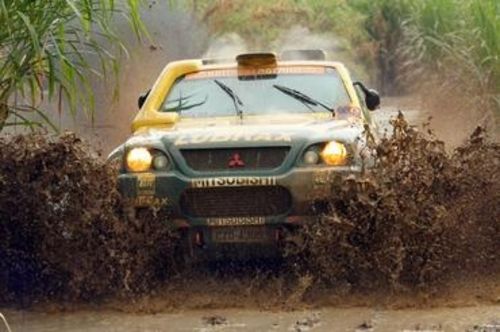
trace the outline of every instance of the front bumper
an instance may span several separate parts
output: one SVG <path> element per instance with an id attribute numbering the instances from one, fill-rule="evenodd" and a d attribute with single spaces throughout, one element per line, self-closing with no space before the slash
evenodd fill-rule
<path id="1" fill-rule="evenodd" d="M 174 222 L 176 227 L 227 226 L 240 226 L 271 225 L 302 222 L 312 214 L 311 206 L 313 202 L 327 200 L 333 190 L 340 185 L 342 179 L 348 176 L 357 176 L 360 172 L 360 166 L 338 166 L 336 167 L 306 167 L 294 168 L 284 174 L 273 176 L 233 176 L 193 178 L 189 178 L 178 172 L 130 173 L 121 174 L 118 179 L 119 189 L 123 196 L 135 207 L 147 207 L 151 206 L 166 208 L 171 212 L 171 219 L 167 222 Z M 259 211 L 255 211 L 255 216 L 226 216 L 196 217 L 190 216 L 183 212 L 180 205 L 181 196 L 189 188 L 203 189 L 227 187 L 257 187 L 259 186 L 279 186 L 286 189 L 290 193 L 291 201 L 290 208 L 284 213 L 276 215 L 259 216 Z"/>

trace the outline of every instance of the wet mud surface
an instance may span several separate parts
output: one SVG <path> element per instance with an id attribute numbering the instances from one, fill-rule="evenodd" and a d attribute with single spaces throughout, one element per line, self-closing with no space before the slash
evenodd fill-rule
<path id="1" fill-rule="evenodd" d="M 471 330 L 475 324 L 488 324 L 495 320 L 500 296 L 500 241 L 500 146 L 487 140 L 487 133 L 478 128 L 463 146 L 449 152 L 443 143 L 424 130 L 416 130 L 401 116 L 394 119 L 387 137 L 363 153 L 375 155 L 376 164 L 361 177 L 345 179 L 331 194 L 330 200 L 317 205 L 318 218 L 316 222 L 290 234 L 281 259 L 271 261 L 231 262 L 184 267 L 176 259 L 177 236 L 168 226 L 168 215 L 162 210 L 149 211 L 146 216 L 151 222 L 136 224 L 127 218 L 126 208 L 115 188 L 116 167 L 104 164 L 103 159 L 76 136 L 69 134 L 50 139 L 37 135 L 0 138 L 0 308 L 30 308 L 34 316 L 23 316 L 23 311 L 5 310 L 20 330 L 75 330 L 108 330 L 103 324 L 122 326 L 130 319 L 129 331 L 141 330 L 141 320 L 165 322 L 191 322 L 173 329 L 144 324 L 152 331 L 184 330 L 284 330 L 289 331 L 326 330 L 345 309 L 320 309 L 326 306 L 348 306 L 344 330 L 369 331 L 376 309 L 355 309 L 360 306 L 398 309 L 380 317 L 404 317 L 405 308 L 411 307 L 433 317 L 432 306 L 480 306 L 460 309 L 448 318 L 429 320 L 429 324 L 458 321 L 463 323 L 442 330 Z M 419 322 L 409 319 L 407 324 L 392 330 L 417 329 Z M 56 319 L 56 313 L 69 312 L 67 324 Z M 489 314 L 474 315 L 465 320 L 466 310 Z M 366 321 L 359 319 L 366 312 Z M 391 331 L 382 327 L 374 330 Z"/>
<path id="2" fill-rule="evenodd" d="M 417 310 L 413 309 L 394 310 L 378 308 L 326 308 L 314 310 L 303 310 L 291 312 L 281 312 L 231 309 L 223 310 L 192 310 L 173 313 L 145 314 L 126 314 L 109 311 L 83 311 L 72 313 L 38 313 L 6 312 L 10 319 L 12 329 L 19 332 L 30 331 L 48 332 L 53 331 L 84 332 L 111 331 L 137 331 L 152 332 L 175 331 L 197 331 L 201 332 L 224 331 L 285 331 L 289 332 L 322 331 L 337 331 L 362 332 L 381 331 L 385 332 L 400 331 L 412 332 L 417 331 L 439 332 L 444 331 L 477 332 L 494 332 L 500 329 L 498 306 L 482 306 L 478 307 L 426 309 Z"/>

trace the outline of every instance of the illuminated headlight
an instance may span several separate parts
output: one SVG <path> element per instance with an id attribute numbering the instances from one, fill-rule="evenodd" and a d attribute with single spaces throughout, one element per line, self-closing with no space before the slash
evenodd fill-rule
<path id="1" fill-rule="evenodd" d="M 309 150 L 307 151 L 306 151 L 303 157 L 303 160 L 305 164 L 310 165 L 314 165 L 318 163 L 320 157 L 317 151 L 313 150 Z"/>
<path id="2" fill-rule="evenodd" d="M 334 141 L 330 141 L 332 142 L 327 143 L 321 153 L 321 156 L 324 162 L 328 165 L 344 165 L 347 160 L 347 150 L 344 144 Z"/>
<path id="3" fill-rule="evenodd" d="M 126 164 L 128 169 L 134 172 L 141 172 L 149 170 L 151 166 L 152 162 L 152 156 L 148 149 L 140 147 L 142 148 L 134 148 L 129 151 L 126 158 Z"/>
<path id="4" fill-rule="evenodd" d="M 153 161 L 153 167 L 157 170 L 164 170 L 168 168 L 169 166 L 169 160 L 165 155 L 161 154 L 158 154 L 154 156 Z"/>

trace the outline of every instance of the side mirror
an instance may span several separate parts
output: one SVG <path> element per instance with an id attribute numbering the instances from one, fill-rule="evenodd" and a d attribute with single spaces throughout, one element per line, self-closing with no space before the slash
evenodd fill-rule
<path id="1" fill-rule="evenodd" d="M 152 89 L 148 89 L 147 91 L 141 94 L 140 95 L 138 98 L 138 108 L 141 109 L 151 90 Z"/>
<path id="2" fill-rule="evenodd" d="M 372 89 L 368 89 L 362 82 L 354 82 L 355 87 L 356 85 L 360 87 L 360 88 L 363 92 L 365 96 L 365 103 L 368 109 L 373 111 L 373 110 L 377 109 L 380 105 L 380 98 L 379 94 L 376 90 Z"/>
<path id="3" fill-rule="evenodd" d="M 377 109 L 380 105 L 380 98 L 379 94 L 376 90 L 372 89 L 369 89 L 367 93 L 365 93 L 365 102 L 368 109 L 373 111 L 373 110 Z"/>

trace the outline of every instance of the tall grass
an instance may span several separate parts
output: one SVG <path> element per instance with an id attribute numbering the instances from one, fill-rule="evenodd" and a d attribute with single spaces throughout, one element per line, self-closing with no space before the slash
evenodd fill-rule
<path id="1" fill-rule="evenodd" d="M 365 15 L 364 26 L 370 38 L 377 48 L 377 62 L 381 71 L 379 76 L 380 84 L 385 92 L 397 92 L 409 84 L 434 80 L 441 81 L 441 88 L 461 93 L 477 104 L 481 104 L 484 109 L 500 111 L 500 2 L 496 0 L 435 0 L 431 1 L 411 0 L 354 0 L 352 5 Z"/>
<path id="2" fill-rule="evenodd" d="M 132 28 L 138 34 L 144 30 L 138 14 L 140 0 L 65 0 L 38 1 L 28 0 L 0 0 L 0 97 L 0 131 L 3 127 L 15 124 L 24 124 L 32 127 L 41 124 L 33 119 L 28 113 L 37 113 L 44 124 L 51 123 L 40 105 L 45 101 L 58 101 L 60 112 L 65 104 L 73 114 L 79 109 L 85 110 L 92 118 L 94 107 L 93 92 L 89 82 L 89 73 L 104 77 L 109 73 L 118 71 L 117 60 L 109 49 L 103 48 L 103 41 L 123 49 L 120 39 L 113 29 L 113 16 L 120 13 L 127 15 Z M 99 67 L 92 66 L 97 62 Z"/>
<path id="3" fill-rule="evenodd" d="M 473 19 L 474 25 L 478 27 L 476 33 L 480 42 L 474 50 L 474 62 L 481 72 L 486 73 L 487 78 L 487 82 L 491 87 L 492 93 L 489 97 L 496 103 L 497 117 L 500 117 L 500 2 L 493 0 L 485 0 L 480 2 L 478 1 L 472 4 Z"/>

